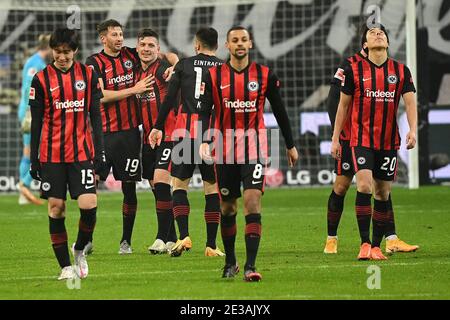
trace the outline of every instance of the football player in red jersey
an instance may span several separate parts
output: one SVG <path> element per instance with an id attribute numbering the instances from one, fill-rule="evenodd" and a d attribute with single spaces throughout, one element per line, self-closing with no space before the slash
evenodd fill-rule
<path id="1" fill-rule="evenodd" d="M 397 151 L 400 146 L 400 138 L 396 119 L 400 96 L 404 99 L 410 130 L 406 137 L 406 143 L 407 149 L 414 148 L 416 141 L 417 119 L 417 108 L 415 98 L 415 89 L 410 71 L 406 66 L 388 57 L 389 38 L 386 30 L 383 25 L 372 27 L 365 26 L 362 35 L 362 42 L 368 49 L 368 58 L 353 64 L 346 69 L 332 139 L 331 154 L 336 159 L 342 158 L 339 137 L 345 123 L 350 103 L 352 103 L 351 116 L 351 138 L 350 143 L 357 184 L 356 211 L 362 244 L 357 259 L 364 260 L 383 260 L 387 259 L 380 250 L 380 244 L 386 232 L 386 221 L 388 221 L 389 203 L 392 182 L 395 176 L 397 167 Z M 370 242 L 370 226 L 371 218 L 373 223 L 373 238 Z M 373 215 L 371 202 L 372 192 L 374 196 Z"/>
<path id="2" fill-rule="evenodd" d="M 294 166 L 299 157 L 293 141 L 290 123 L 279 90 L 280 82 L 275 74 L 266 66 L 250 61 L 249 52 L 252 47 L 252 42 L 249 30 L 239 26 L 229 29 L 226 44 L 230 54 L 230 59 L 227 63 L 210 68 L 204 78 L 205 85 L 200 107 L 202 111 L 203 131 L 208 128 L 212 106 L 214 105 L 215 120 L 214 127 L 222 137 L 233 135 L 231 141 L 216 139 L 213 143 L 217 146 L 223 143 L 223 148 L 216 148 L 215 161 L 217 181 L 221 198 L 221 230 L 226 256 L 222 278 L 234 278 L 239 269 L 235 253 L 237 198 L 241 197 L 240 188 L 242 181 L 244 188 L 244 212 L 246 223 L 245 232 L 246 254 L 247 259 L 244 268 L 244 281 L 261 281 L 261 274 L 256 271 L 255 263 L 261 235 L 261 200 L 265 182 L 264 171 L 268 161 L 267 138 L 263 115 L 266 96 L 269 101 L 286 143 L 288 163 L 290 167 Z M 208 162 L 212 160 L 208 143 L 203 143 L 200 148 L 201 157 Z M 208 138 L 204 133 L 203 138 Z"/>
<path id="3" fill-rule="evenodd" d="M 32 114 L 31 143 L 31 176 L 37 180 L 41 180 L 41 197 L 48 200 L 49 226 L 53 250 L 61 268 L 60 280 L 77 277 L 84 278 L 88 276 L 88 266 L 83 250 L 93 233 L 96 221 L 97 201 L 95 175 L 99 175 L 104 181 L 108 172 L 104 151 L 104 147 L 99 106 L 102 95 L 96 74 L 91 68 L 73 60 L 80 43 L 76 31 L 67 29 L 56 29 L 51 36 L 50 41 L 54 62 L 34 76 L 30 90 L 29 102 Z M 78 200 L 80 215 L 78 237 L 72 248 L 75 262 L 73 269 L 69 257 L 65 224 L 65 201 L 68 188 L 72 199 Z M 94 135 L 92 138 L 91 127 Z"/>

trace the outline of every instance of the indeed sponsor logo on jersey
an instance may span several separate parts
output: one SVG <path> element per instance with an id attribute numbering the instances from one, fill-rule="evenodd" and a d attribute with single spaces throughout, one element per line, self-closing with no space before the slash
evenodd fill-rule
<path id="1" fill-rule="evenodd" d="M 55 107 L 57 110 L 64 109 L 74 109 L 69 111 L 76 111 L 74 112 L 82 111 L 84 108 L 84 99 L 82 100 L 77 100 L 75 101 L 67 100 L 63 102 L 57 101 L 55 103 Z"/>
<path id="2" fill-rule="evenodd" d="M 373 98 L 395 98 L 395 90 L 393 91 L 380 91 L 382 90 L 373 91 L 369 89 L 365 89 L 366 97 Z"/>
<path id="3" fill-rule="evenodd" d="M 256 112 L 256 100 L 246 101 L 237 100 L 235 101 L 228 101 L 230 100 L 224 98 L 223 103 L 226 108 L 229 108 L 236 109 L 235 112 Z"/>
<path id="4" fill-rule="evenodd" d="M 118 84 L 122 84 L 120 83 L 126 82 L 128 83 L 132 81 L 133 79 L 133 73 L 131 73 L 124 75 L 120 75 L 114 78 L 109 79 L 108 83 L 111 85 Z"/>

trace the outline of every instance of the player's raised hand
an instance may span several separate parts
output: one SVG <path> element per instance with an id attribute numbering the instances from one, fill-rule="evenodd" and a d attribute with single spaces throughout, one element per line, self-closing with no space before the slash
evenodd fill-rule
<path id="1" fill-rule="evenodd" d="M 288 164 L 291 168 L 295 166 L 296 162 L 297 162 L 299 157 L 296 147 L 295 146 L 290 149 L 287 149 L 287 154 Z"/>
<path id="2" fill-rule="evenodd" d="M 153 128 L 150 133 L 148 137 L 148 140 L 151 147 L 153 149 L 161 144 L 162 138 L 162 131 L 155 128 Z"/>
<path id="3" fill-rule="evenodd" d="M 340 141 L 332 141 L 331 148 L 331 154 L 334 159 L 339 160 L 341 157 L 341 146 L 339 142 Z"/>
<path id="4" fill-rule="evenodd" d="M 133 88 L 134 88 L 134 94 L 140 94 L 148 91 L 153 89 L 153 84 L 155 83 L 155 79 L 154 75 L 149 75 L 149 76 L 137 82 Z"/>
<path id="5" fill-rule="evenodd" d="M 211 155 L 210 147 L 208 143 L 203 143 L 200 145 L 199 154 L 200 156 L 203 161 L 208 164 L 212 164 L 213 163 L 213 159 Z"/>
<path id="6" fill-rule="evenodd" d="M 416 144 L 416 133 L 414 131 L 410 131 L 407 133 L 406 140 L 406 148 L 409 150 L 414 148 Z"/>
<path id="7" fill-rule="evenodd" d="M 167 68 L 164 73 L 163 75 L 163 79 L 164 78 L 166 82 L 170 81 L 171 78 L 174 73 L 174 66 L 170 66 L 172 67 Z"/>

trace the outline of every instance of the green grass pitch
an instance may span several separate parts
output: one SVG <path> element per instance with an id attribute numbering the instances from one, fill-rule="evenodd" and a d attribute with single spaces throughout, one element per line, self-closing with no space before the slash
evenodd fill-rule
<path id="1" fill-rule="evenodd" d="M 88 259 L 90 270 L 89 278 L 81 281 L 80 289 L 69 289 L 66 282 L 56 281 L 59 269 L 50 244 L 46 207 L 18 206 L 16 195 L 0 196 L 0 242 L 2 246 L 0 262 L 0 299 L 262 299 L 449 299 L 450 239 L 450 189 L 446 187 L 425 187 L 414 191 L 398 187 L 393 190 L 393 199 L 398 236 L 407 242 L 420 245 L 420 250 L 414 253 L 399 253 L 382 262 L 356 261 L 359 240 L 354 209 L 355 189 L 349 191 L 339 231 L 339 253 L 331 256 L 322 254 L 326 235 L 326 205 L 330 188 L 268 190 L 263 198 L 262 238 L 256 266 L 263 276 L 261 283 L 244 283 L 241 272 L 234 281 L 221 280 L 221 269 L 224 263 L 223 257 L 208 258 L 203 256 L 206 238 L 203 214 L 204 199 L 201 192 L 194 191 L 189 194 L 191 203 L 190 228 L 193 249 L 176 259 L 166 255 L 152 256 L 146 249 L 153 242 L 156 231 L 156 219 L 152 193 L 144 192 L 138 193 L 138 210 L 133 237 L 134 255 L 120 256 L 117 252 L 122 229 L 121 194 L 100 193 L 97 225 L 94 236 L 95 252 Z M 70 245 L 76 238 L 79 214 L 74 201 L 68 201 L 66 223 Z M 245 263 L 244 222 L 241 202 L 238 216 L 237 257 L 241 266 Z M 367 289 L 368 267 L 374 264 L 380 267 L 380 289 Z M 219 230 L 218 243 L 223 250 Z"/>

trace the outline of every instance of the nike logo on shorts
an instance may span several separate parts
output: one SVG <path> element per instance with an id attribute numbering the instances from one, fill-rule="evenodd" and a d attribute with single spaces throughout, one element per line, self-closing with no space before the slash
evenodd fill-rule
<path id="1" fill-rule="evenodd" d="M 252 184 L 254 185 L 262 183 L 262 181 L 256 181 L 252 180 Z"/>
<path id="2" fill-rule="evenodd" d="M 91 189 L 95 187 L 95 185 L 90 185 L 92 186 L 85 186 L 85 188 L 86 190 Z"/>

